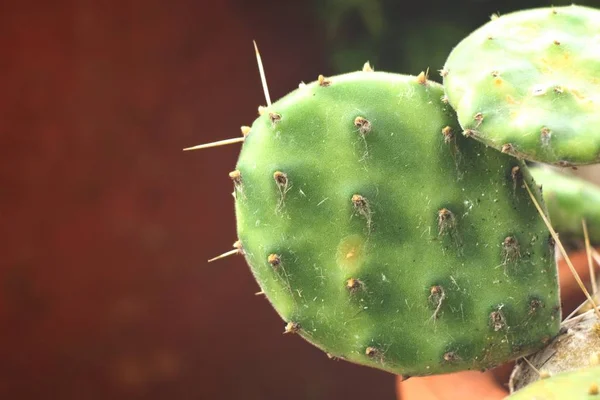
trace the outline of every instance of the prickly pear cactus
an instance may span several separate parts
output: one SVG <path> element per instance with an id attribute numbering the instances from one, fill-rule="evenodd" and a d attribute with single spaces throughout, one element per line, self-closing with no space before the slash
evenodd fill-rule
<path id="1" fill-rule="evenodd" d="M 597 400 L 600 396 L 600 366 L 596 366 L 569 372 L 565 372 L 554 376 L 539 380 L 509 396 L 506 400 L 562 400 L 566 399 L 573 400 Z"/>
<path id="2" fill-rule="evenodd" d="M 600 243 L 600 188 L 592 183 L 572 175 L 568 175 L 549 168 L 539 167 L 532 167 L 530 171 L 537 184 L 542 186 L 542 192 L 554 229 L 565 239 L 572 238 L 580 241 L 584 238 L 582 223 L 582 219 L 585 219 L 588 230 L 592 243 Z"/>
<path id="3" fill-rule="evenodd" d="M 464 39 L 452 50 L 442 71 L 446 92 L 450 103 L 456 110 L 465 135 L 473 137 L 501 151 L 526 159 L 561 165 L 600 163 L 600 50 L 600 10 L 574 6 L 534 9 L 515 12 L 494 18 Z"/>
<path id="4" fill-rule="evenodd" d="M 319 80 L 299 88 L 264 110 L 247 132 L 236 168 L 230 175 L 233 180 L 238 237 L 237 248 L 245 257 L 264 294 L 284 320 L 286 333 L 299 335 L 334 357 L 404 375 L 424 375 L 467 369 L 485 369 L 536 350 L 558 332 L 560 316 L 556 271 L 548 232 L 524 188 L 524 180 L 541 197 L 524 163 L 459 135 L 458 125 L 443 98 L 443 88 L 421 76 L 407 76 L 366 70 Z"/>
<path id="5" fill-rule="evenodd" d="M 545 347 L 534 354 L 527 356 L 527 360 L 521 359 L 517 361 L 510 378 L 509 387 L 512 393 L 530 385 L 535 382 L 548 376 L 554 376 L 561 373 L 600 365 L 600 321 L 592 309 L 585 313 L 563 322 L 561 327 L 560 334 L 556 337 Z"/>

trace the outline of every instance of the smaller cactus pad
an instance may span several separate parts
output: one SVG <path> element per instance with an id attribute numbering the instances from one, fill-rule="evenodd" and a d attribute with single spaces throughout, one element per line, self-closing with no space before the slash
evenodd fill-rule
<path id="1" fill-rule="evenodd" d="M 534 167 L 529 169 L 537 184 L 541 185 L 544 200 L 546 204 L 553 227 L 561 236 L 561 238 L 572 239 L 581 241 L 584 237 L 582 223 L 582 219 L 586 220 L 590 241 L 595 244 L 600 243 L 600 187 L 579 177 L 565 174 L 550 168 Z"/>
<path id="2" fill-rule="evenodd" d="M 450 103 L 457 112 L 463 133 L 506 153 L 525 159 L 565 166 L 599 163 L 600 157 L 600 10 L 578 6 L 533 9 L 515 12 L 494 18 L 464 39 L 453 49 L 442 71 L 446 93 Z"/>
<path id="3" fill-rule="evenodd" d="M 596 366 L 579 370 L 563 373 L 540 380 L 516 392 L 507 398 L 507 400 L 593 400 L 600 399 L 600 366 Z"/>

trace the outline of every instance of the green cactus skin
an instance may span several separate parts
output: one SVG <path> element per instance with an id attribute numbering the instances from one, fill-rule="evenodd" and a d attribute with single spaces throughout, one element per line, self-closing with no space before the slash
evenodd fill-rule
<path id="1" fill-rule="evenodd" d="M 599 384 L 600 386 L 600 366 L 596 366 L 573 371 L 561 373 L 544 379 L 539 380 L 507 397 L 507 400 L 594 400 L 600 399 Z"/>
<path id="2" fill-rule="evenodd" d="M 600 22 L 600 10 L 578 6 L 561 7 L 533 9 L 515 12 L 494 18 L 461 41 L 450 54 L 442 71 L 446 93 L 450 103 L 456 111 L 464 133 L 497 149 L 520 158 L 564 166 L 600 163 Z"/>
<path id="3" fill-rule="evenodd" d="M 232 173 L 239 248 L 266 297 L 286 323 L 285 333 L 296 333 L 334 357 L 411 377 L 469 369 L 485 369 L 535 351 L 559 331 L 560 313 L 556 268 L 549 233 L 523 186 L 523 178 L 541 200 L 538 190 L 523 162 L 453 133 L 459 128 L 450 108 L 443 101 L 443 87 L 425 78 L 361 70 L 304 85 L 270 106 L 255 120 L 244 142 L 236 168 Z"/>
<path id="4" fill-rule="evenodd" d="M 561 238 L 583 240 L 584 237 L 582 223 L 585 218 L 591 243 L 600 243 L 600 188 L 592 183 L 572 175 L 568 175 L 549 168 L 537 167 L 531 167 L 530 171 L 537 184 L 542 186 L 543 197 L 554 229 L 560 234 Z"/>

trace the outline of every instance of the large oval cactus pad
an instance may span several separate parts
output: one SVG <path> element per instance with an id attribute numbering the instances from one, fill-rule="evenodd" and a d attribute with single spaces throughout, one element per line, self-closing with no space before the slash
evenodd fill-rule
<path id="1" fill-rule="evenodd" d="M 578 6 L 540 8 L 515 12 L 498 17 L 479 28 L 459 43 L 450 54 L 443 70 L 445 89 L 450 103 L 456 110 L 465 133 L 499 150 L 522 158 L 560 165 L 590 164 L 600 162 L 600 10 Z"/>
<path id="2" fill-rule="evenodd" d="M 560 313 L 556 270 L 548 231 L 522 185 L 524 179 L 542 200 L 524 163 L 463 137 L 450 109 L 442 102 L 443 87 L 421 77 L 362 71 L 320 80 L 299 88 L 272 105 L 254 123 L 244 143 L 233 178 L 235 186 L 237 226 L 241 249 L 264 293 L 285 322 L 287 333 L 297 333 L 334 357 L 404 375 L 425 375 L 467 369 L 489 368 L 537 349 L 559 331 Z"/>

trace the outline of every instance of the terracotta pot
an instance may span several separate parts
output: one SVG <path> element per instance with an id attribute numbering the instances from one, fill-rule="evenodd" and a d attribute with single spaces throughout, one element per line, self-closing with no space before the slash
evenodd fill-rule
<path id="1" fill-rule="evenodd" d="M 403 382 L 397 377 L 397 399 L 408 400 L 498 400 L 505 398 L 508 394 L 507 384 L 513 363 L 511 363 L 483 373 L 476 371 L 468 371 L 450 374 L 425 377 L 416 377 Z M 565 261 L 561 260 L 559 264 L 559 277 L 561 284 L 561 291 L 563 311 L 563 318 L 584 301 L 585 297 L 571 273 Z M 580 251 L 569 256 L 584 283 L 589 281 L 589 270 L 585 251 Z"/>

